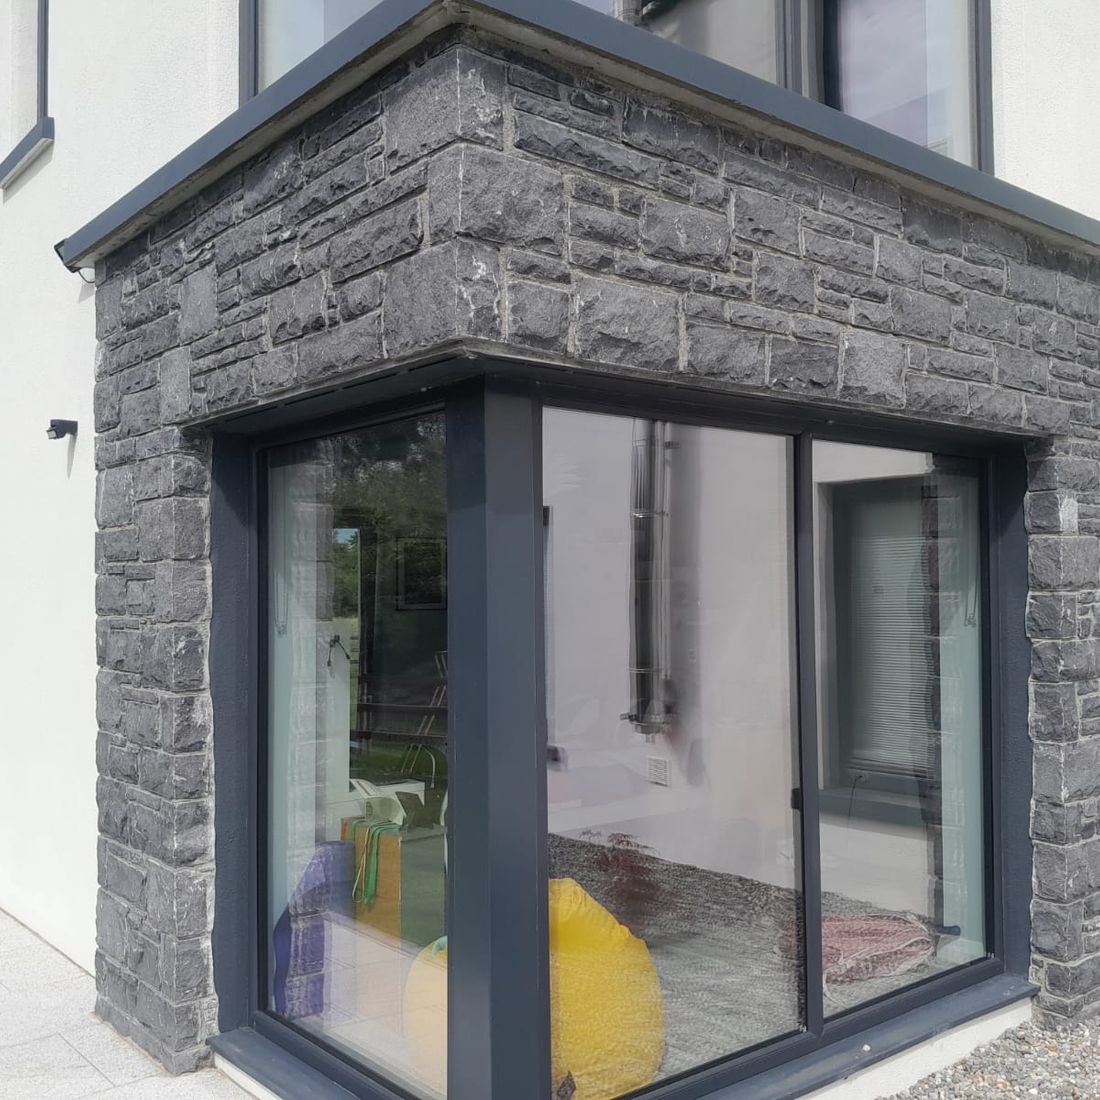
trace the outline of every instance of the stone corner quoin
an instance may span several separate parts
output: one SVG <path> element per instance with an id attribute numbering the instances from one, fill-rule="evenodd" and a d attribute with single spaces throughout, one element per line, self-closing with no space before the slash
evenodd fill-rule
<path id="1" fill-rule="evenodd" d="M 665 380 L 1019 433 L 1028 454 L 1030 728 L 1035 750 L 1033 969 L 1045 1011 L 1068 1017 L 1100 1001 L 1100 626 L 1097 621 L 1100 519 L 1100 265 L 1088 255 L 1055 248 L 993 220 L 930 204 L 886 180 L 568 66 L 529 59 L 502 42 L 457 30 L 432 41 L 182 204 L 105 260 L 98 271 L 96 384 L 98 689 L 100 845 L 97 977 L 100 1013 L 176 1071 L 202 1063 L 217 1020 L 210 942 L 213 913 L 213 720 L 209 689 L 211 419 L 462 345 Z"/>

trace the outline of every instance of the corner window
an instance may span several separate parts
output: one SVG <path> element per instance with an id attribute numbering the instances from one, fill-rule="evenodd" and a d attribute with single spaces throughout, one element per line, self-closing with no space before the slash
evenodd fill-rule
<path id="1" fill-rule="evenodd" d="M 983 728 L 983 600 L 978 469 L 965 461 L 919 452 L 818 441 L 800 457 L 812 466 L 812 573 L 796 574 L 795 453 L 791 437 L 560 409 L 544 413 L 544 485 L 552 1095 L 622 1096 L 817 1024 L 987 956 L 987 762 Z M 806 698 L 797 670 L 816 646 L 817 698 Z M 816 627 L 800 643 L 795 610 L 817 604 Z M 813 773 L 817 755 L 822 787 L 816 814 L 803 792 Z"/>
<path id="2" fill-rule="evenodd" d="M 0 72 L 5 74 L 8 95 L 0 95 L 0 190 L 14 182 L 37 155 L 53 140 L 53 121 L 47 115 L 48 0 L 11 0 L 8 9 L 8 33 L 0 36 Z"/>
<path id="3" fill-rule="evenodd" d="M 995 825 L 985 460 L 830 433 L 824 439 L 796 416 L 678 403 L 676 416 L 635 392 L 627 409 L 577 390 L 466 380 L 439 392 L 431 410 L 411 403 L 311 431 L 278 431 L 256 443 L 258 545 L 257 897 L 248 1024 L 357 1096 L 584 1098 L 614 1100 L 693 1077 L 684 1094 L 703 1095 L 806 1056 L 837 1057 L 837 1043 L 952 992 L 1004 977 L 1000 834 Z"/>

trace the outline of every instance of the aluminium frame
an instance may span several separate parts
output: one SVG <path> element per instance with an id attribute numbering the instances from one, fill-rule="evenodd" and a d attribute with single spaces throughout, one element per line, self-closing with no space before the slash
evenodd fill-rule
<path id="1" fill-rule="evenodd" d="M 49 0 L 37 0 L 36 27 L 36 119 L 26 134 L 21 136 L 10 151 L 0 159 L 0 190 L 4 190 L 18 179 L 41 153 L 51 145 L 54 139 L 54 120 L 48 113 L 49 5 Z"/>
<path id="2" fill-rule="evenodd" d="M 655 1100 L 789 1096 L 830 1082 L 927 1035 L 1034 992 L 1028 984 L 1030 849 L 1028 830 L 1031 756 L 1027 733 L 1027 642 L 1022 629 L 1026 582 L 1021 442 L 781 401 L 747 399 L 610 377 L 563 384 L 560 372 L 466 361 L 440 365 L 434 386 L 408 378 L 404 392 L 333 415 L 306 399 L 280 424 L 261 413 L 215 434 L 212 516 L 213 609 L 210 668 L 216 727 L 216 869 L 215 974 L 222 1032 L 210 1045 L 273 1087 L 305 1074 L 294 1095 L 392 1100 L 406 1095 L 263 1009 L 259 973 L 266 936 L 259 902 L 264 838 L 262 605 L 261 472 L 263 448 L 442 407 L 447 418 L 450 695 L 449 759 L 456 791 L 448 824 L 453 879 L 448 900 L 451 1100 L 543 1095 L 550 1079 L 547 907 L 540 408 L 554 405 L 787 435 L 794 439 L 795 550 L 803 901 L 806 926 L 806 1029 L 643 1090 Z M 984 648 L 989 956 L 826 1020 L 820 984 L 820 884 L 814 691 L 813 566 L 810 448 L 815 437 L 942 451 L 978 459 L 985 466 L 983 601 L 988 644 Z"/>

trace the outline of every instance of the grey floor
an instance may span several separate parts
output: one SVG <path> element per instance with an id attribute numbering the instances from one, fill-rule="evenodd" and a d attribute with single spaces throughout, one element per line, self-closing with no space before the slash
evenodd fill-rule
<path id="1" fill-rule="evenodd" d="M 647 943 L 660 982 L 665 1012 L 666 1046 L 659 1077 L 668 1077 L 799 1030 L 802 1015 L 800 921 L 800 893 L 747 878 L 664 861 L 638 851 L 608 857 L 606 847 L 552 834 L 549 848 L 551 876 L 572 878 Z M 829 991 L 824 1009 L 830 1015 L 934 975 L 948 965 L 933 960 L 905 974 L 839 984 Z M 877 912 L 872 905 L 826 894 L 822 902 L 826 915 Z"/>
<path id="2" fill-rule="evenodd" d="M 93 977 L 0 910 L 0 1100 L 76 1100 L 90 1096 L 107 1100 L 246 1100 L 247 1094 L 214 1069 L 177 1077 L 168 1076 L 156 1062 L 93 1015 L 95 993 Z"/>

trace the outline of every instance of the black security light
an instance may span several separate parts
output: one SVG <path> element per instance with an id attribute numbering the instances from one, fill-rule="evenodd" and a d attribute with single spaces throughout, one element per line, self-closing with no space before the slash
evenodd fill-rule
<path id="1" fill-rule="evenodd" d="M 52 440 L 57 440 L 69 435 L 76 436 L 78 424 L 76 420 L 55 419 L 51 419 L 47 431 L 47 437 Z"/>

